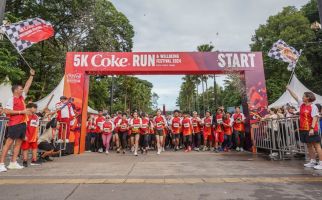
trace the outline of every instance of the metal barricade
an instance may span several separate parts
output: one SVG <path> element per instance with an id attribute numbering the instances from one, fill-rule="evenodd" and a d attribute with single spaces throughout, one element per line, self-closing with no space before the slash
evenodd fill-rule
<path id="1" fill-rule="evenodd" d="M 281 159 L 287 159 L 292 158 L 295 154 L 299 154 L 306 155 L 307 153 L 306 145 L 300 141 L 299 122 L 299 117 L 293 117 L 289 118 L 269 119 L 264 121 L 260 121 L 255 123 L 254 130 L 254 146 L 258 149 L 264 149 L 269 151 L 271 156 L 275 154 L 278 155 L 274 157 Z"/>
<path id="2" fill-rule="evenodd" d="M 4 119 L 0 119 L 0 150 L 1 152 L 4 144 L 4 143 L 6 131 L 6 128 L 8 120 Z"/>
<path id="3" fill-rule="evenodd" d="M 65 137 L 67 137 L 67 129 L 68 127 L 66 123 L 64 122 L 60 122 L 59 124 L 59 128 L 56 130 L 58 130 L 58 134 L 56 134 L 56 138 L 54 140 L 56 145 L 59 145 L 60 152 L 60 156 L 62 155 L 62 151 L 65 151 L 66 149 L 67 143 L 66 139 L 69 139 Z"/>

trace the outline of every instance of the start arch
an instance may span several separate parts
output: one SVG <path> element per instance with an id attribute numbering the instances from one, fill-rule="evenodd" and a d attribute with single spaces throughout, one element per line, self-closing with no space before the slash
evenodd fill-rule
<path id="1" fill-rule="evenodd" d="M 250 120 L 249 111 L 253 109 L 258 109 L 262 110 L 266 108 L 268 104 L 266 90 L 265 80 L 262 56 L 262 52 L 125 52 L 68 52 L 66 59 L 64 96 L 73 97 L 75 101 L 76 106 L 82 110 L 82 122 L 87 121 L 87 111 L 89 87 L 89 75 L 93 74 L 106 75 L 162 75 L 205 74 L 223 74 L 230 70 L 236 71 L 240 73 L 244 79 L 247 93 L 243 107 L 248 121 Z M 84 152 L 85 147 L 86 123 L 82 123 L 79 149 L 79 153 Z"/>

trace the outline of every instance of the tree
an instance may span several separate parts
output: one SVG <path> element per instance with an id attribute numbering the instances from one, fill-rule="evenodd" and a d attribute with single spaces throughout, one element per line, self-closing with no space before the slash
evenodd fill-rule
<path id="1" fill-rule="evenodd" d="M 322 38 L 319 34 L 310 29 L 311 20 L 316 20 L 317 15 L 313 13 L 317 12 L 316 0 L 312 0 L 299 11 L 294 7 L 286 7 L 276 15 L 269 17 L 266 24 L 260 26 L 255 32 L 255 34 L 252 38 L 252 43 L 250 46 L 252 51 L 263 51 L 264 59 L 264 65 L 269 103 L 273 102 L 284 92 L 291 73 L 286 70 L 287 64 L 268 57 L 267 54 L 273 43 L 279 39 L 283 39 L 287 43 L 297 49 L 303 49 L 303 53 L 299 60 L 300 65 L 297 66 L 296 70 L 296 74 L 301 81 L 309 88 L 318 93 L 322 94 L 322 88 L 318 85 L 322 83 L 322 71 L 321 67 L 322 61 L 322 47 L 316 41 Z"/>

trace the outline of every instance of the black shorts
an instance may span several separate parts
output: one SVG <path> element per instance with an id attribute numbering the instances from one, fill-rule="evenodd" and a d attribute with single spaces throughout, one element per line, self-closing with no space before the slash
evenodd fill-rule
<path id="1" fill-rule="evenodd" d="M 176 133 L 178 134 L 172 134 L 172 139 L 180 139 L 180 134 Z"/>
<path id="2" fill-rule="evenodd" d="M 157 136 L 163 136 L 164 134 L 164 130 L 162 129 L 156 129 L 155 134 Z"/>
<path id="3" fill-rule="evenodd" d="M 314 135 L 310 136 L 309 133 L 309 131 L 300 131 L 300 141 L 303 143 L 319 143 L 321 142 L 321 138 L 319 134 L 317 133 L 319 132 L 315 132 Z"/>
<path id="4" fill-rule="evenodd" d="M 13 140 L 18 139 L 24 139 L 26 134 L 26 123 L 22 123 L 20 124 L 19 124 L 11 126 L 8 127 L 7 137 L 13 139 Z"/>
<path id="5" fill-rule="evenodd" d="M 50 151 L 54 150 L 54 152 L 60 151 L 59 150 L 58 148 L 55 148 L 53 144 L 46 142 L 48 141 L 44 141 L 38 144 L 38 149 L 41 150 L 46 151 Z"/>

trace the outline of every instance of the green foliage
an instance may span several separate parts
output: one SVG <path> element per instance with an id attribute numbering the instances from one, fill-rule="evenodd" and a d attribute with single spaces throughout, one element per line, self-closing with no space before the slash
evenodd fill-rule
<path id="1" fill-rule="evenodd" d="M 319 84 L 322 84 L 322 71 L 321 67 L 322 61 L 322 48 L 321 43 L 317 43 L 317 41 L 322 39 L 321 34 L 310 29 L 310 24 L 318 19 L 317 0 L 312 0 L 300 10 L 298 10 L 294 7 L 286 7 L 278 14 L 270 17 L 265 24 L 260 26 L 255 32 L 255 34 L 252 38 L 252 43 L 250 46 L 252 51 L 262 51 L 264 58 L 264 65 L 269 103 L 273 102 L 284 92 L 291 73 L 286 68 L 288 64 L 268 57 L 267 54 L 273 43 L 282 38 L 285 42 L 299 50 L 304 49 L 295 72 L 299 79 L 310 89 L 317 93 L 322 94 L 322 89 Z"/>
<path id="2" fill-rule="evenodd" d="M 67 51 L 97 51 L 120 52 L 128 52 L 132 50 L 133 44 L 134 31 L 132 26 L 126 16 L 117 10 L 111 2 L 107 0 L 52 0 L 48 1 L 30 0 L 7 0 L 6 14 L 6 18 L 12 23 L 29 18 L 38 17 L 45 19 L 53 24 L 55 31 L 55 36 L 43 42 L 34 45 L 23 52 L 26 59 L 36 71 L 36 75 L 29 93 L 31 99 L 37 100 L 45 96 L 55 88 L 64 75 L 65 63 L 65 56 Z M 113 102 L 113 110 L 140 109 L 151 110 L 151 92 L 152 84 L 134 77 L 115 77 L 115 84 Z M 0 41 L 0 77 L 2 81 L 7 75 L 13 83 L 20 83 L 24 82 L 29 69 L 19 56 L 16 51 L 7 39 Z M 91 78 L 89 104 L 92 107 L 98 109 L 108 109 L 111 102 L 110 95 L 111 77 L 104 77 L 96 76 Z"/>

